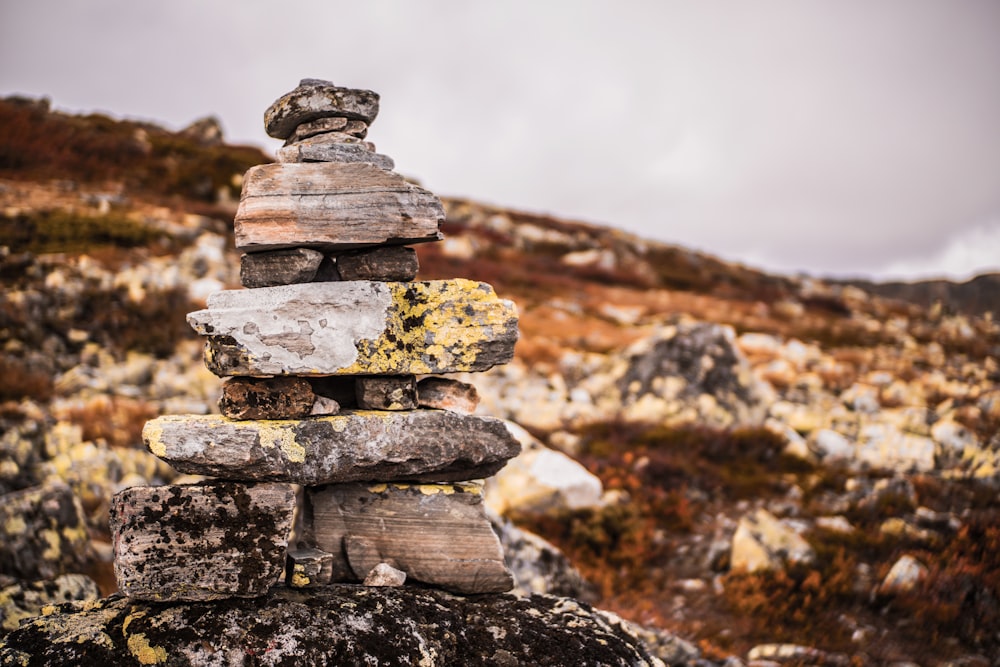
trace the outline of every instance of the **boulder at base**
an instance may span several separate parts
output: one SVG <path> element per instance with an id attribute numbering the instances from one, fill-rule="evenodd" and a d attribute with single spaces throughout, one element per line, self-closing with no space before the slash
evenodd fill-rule
<path id="1" fill-rule="evenodd" d="M 116 596 L 94 603 L 62 605 L 51 614 L 27 622 L 0 643 L 0 666 L 130 665 L 455 665 L 664 665 L 650 654 L 628 625 L 618 618 L 571 599 L 546 596 L 489 595 L 465 598 L 430 589 L 369 587 L 338 585 L 312 590 L 273 589 L 267 597 L 213 602 L 163 603 L 139 602 Z"/>

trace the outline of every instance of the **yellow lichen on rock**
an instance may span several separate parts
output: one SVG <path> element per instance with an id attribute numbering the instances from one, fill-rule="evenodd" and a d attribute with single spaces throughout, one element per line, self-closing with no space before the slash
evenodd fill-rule
<path id="1" fill-rule="evenodd" d="M 129 652 L 143 665 L 153 665 L 163 663 L 167 661 L 167 655 L 166 651 L 163 647 L 150 645 L 144 633 L 138 633 L 128 637 L 127 644 Z"/>
<path id="2" fill-rule="evenodd" d="M 142 435 L 143 440 L 149 451 L 158 457 L 162 457 L 166 455 L 166 446 L 162 440 L 162 435 L 163 431 L 161 423 L 157 420 L 151 420 L 146 422 L 143 428 Z"/>
<path id="3" fill-rule="evenodd" d="M 301 444 L 297 442 L 293 428 L 294 422 L 283 422 L 275 420 L 258 420 L 251 423 L 257 432 L 261 446 L 267 448 L 277 447 L 284 453 L 288 461 L 296 463 L 301 463 L 305 461 L 306 450 Z"/>

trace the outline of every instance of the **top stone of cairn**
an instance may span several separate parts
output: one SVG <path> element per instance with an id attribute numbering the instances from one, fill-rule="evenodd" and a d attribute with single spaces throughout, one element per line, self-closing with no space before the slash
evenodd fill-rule
<path id="1" fill-rule="evenodd" d="M 379 108 L 379 95 L 373 91 L 338 87 L 331 82 L 318 79 L 303 79 L 295 89 L 279 98 L 266 111 L 264 117 L 266 130 L 269 136 L 280 139 L 287 139 L 299 124 L 327 117 L 341 117 L 360 120 L 367 124 L 371 124 L 377 115 Z"/>

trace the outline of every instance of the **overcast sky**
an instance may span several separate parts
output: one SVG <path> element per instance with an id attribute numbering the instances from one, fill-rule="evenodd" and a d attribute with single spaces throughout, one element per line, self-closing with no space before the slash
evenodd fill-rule
<path id="1" fill-rule="evenodd" d="M 879 277 L 966 276 L 1000 268 L 1000 0 L 801 0 L 573 1 L 185 0 L 0 0 L 0 94 L 48 95 L 56 108 L 154 120 L 176 130 L 209 113 L 219 116 L 229 141 L 256 144 L 271 152 L 281 144 L 263 133 L 262 111 L 306 76 L 381 93 L 381 112 L 368 136 L 404 172 L 438 193 L 613 226 L 774 271 Z"/>

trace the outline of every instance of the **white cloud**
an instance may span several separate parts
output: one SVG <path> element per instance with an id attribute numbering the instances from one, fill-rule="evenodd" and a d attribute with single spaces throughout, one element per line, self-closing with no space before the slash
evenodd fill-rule
<path id="1" fill-rule="evenodd" d="M 961 281 L 985 272 L 1000 272 L 1000 219 L 994 219 L 966 231 L 949 239 L 947 243 L 935 253 L 917 257 L 909 257 L 893 261 L 874 274 L 877 278 L 887 280 L 911 280 L 917 278 L 931 278 L 938 277 Z"/>

